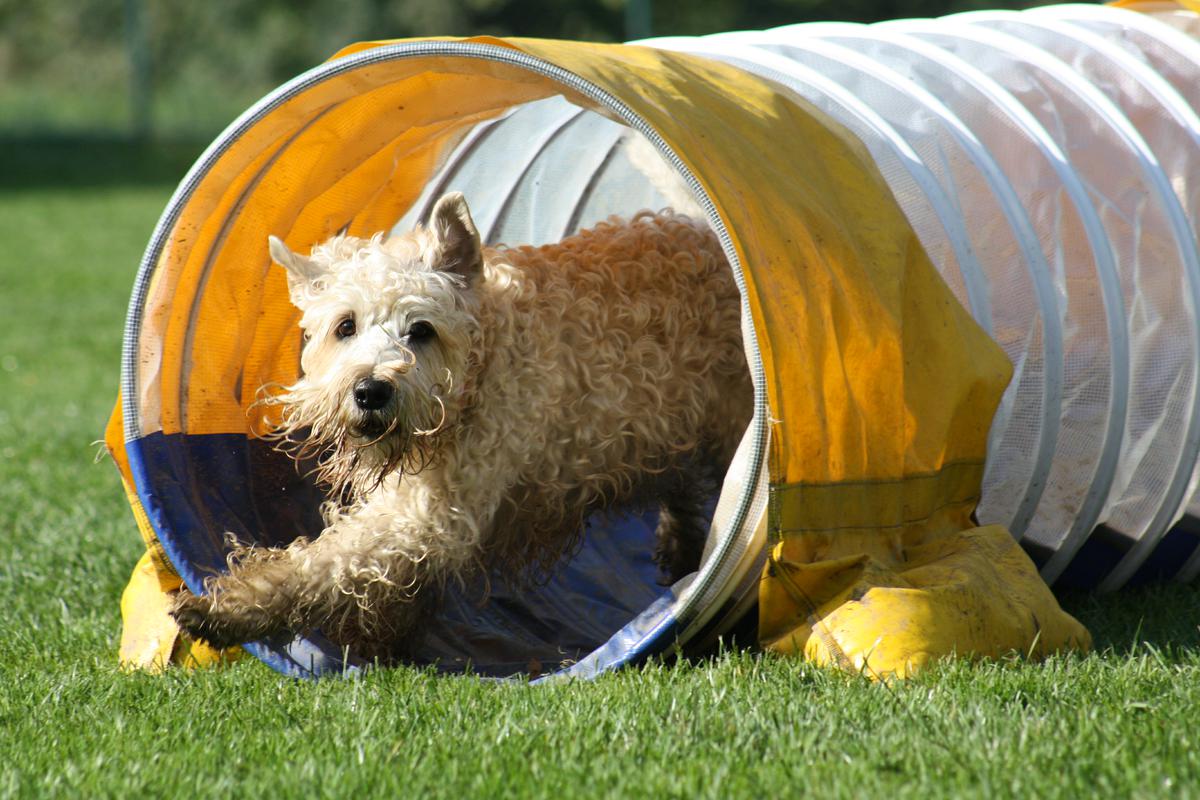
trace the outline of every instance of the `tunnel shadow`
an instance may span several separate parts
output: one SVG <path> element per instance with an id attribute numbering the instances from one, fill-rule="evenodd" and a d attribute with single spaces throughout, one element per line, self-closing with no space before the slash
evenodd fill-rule
<path id="1" fill-rule="evenodd" d="M 1200 587 L 1177 583 L 1161 582 L 1123 589 L 1117 592 L 1103 594 L 1073 590 L 1061 592 L 1059 598 L 1064 609 L 1073 615 L 1092 632 L 1096 652 L 1110 650 L 1124 654 L 1148 645 L 1165 653 L 1181 654 L 1185 651 L 1200 651 Z"/>

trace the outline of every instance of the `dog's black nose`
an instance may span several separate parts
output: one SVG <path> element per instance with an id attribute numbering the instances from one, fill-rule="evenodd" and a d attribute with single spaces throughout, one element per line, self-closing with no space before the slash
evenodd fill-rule
<path id="1" fill-rule="evenodd" d="M 391 400 L 392 390 L 391 385 L 385 381 L 378 380 L 371 378 L 365 378 L 358 381 L 354 388 L 354 397 L 356 404 L 360 409 L 369 411 L 378 410 L 384 407 Z"/>

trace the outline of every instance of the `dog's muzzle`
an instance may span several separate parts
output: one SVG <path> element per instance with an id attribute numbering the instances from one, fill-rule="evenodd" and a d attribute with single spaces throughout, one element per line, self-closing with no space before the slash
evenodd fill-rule
<path id="1" fill-rule="evenodd" d="M 388 382 L 371 378 L 363 378 L 354 385 L 353 395 L 356 406 L 363 411 L 377 411 L 384 408 L 390 402 L 394 389 Z"/>

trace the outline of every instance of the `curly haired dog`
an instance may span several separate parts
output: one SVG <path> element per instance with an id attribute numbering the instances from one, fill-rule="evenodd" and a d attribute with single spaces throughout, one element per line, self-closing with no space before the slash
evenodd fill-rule
<path id="1" fill-rule="evenodd" d="M 717 239 L 705 225 L 684 216 L 643 212 L 628 223 L 615 218 L 550 246 L 484 249 L 461 193 L 441 197 L 427 226 L 390 239 L 336 236 L 303 258 L 271 236 L 270 256 L 288 272 L 290 299 L 303 313 L 302 378 L 266 402 L 280 405 L 279 437 L 297 456 L 317 455 L 319 477 L 330 486 L 325 530 L 314 540 L 299 539 L 286 548 L 242 547 L 230 556 L 228 574 L 208 579 L 204 595 L 178 594 L 171 613 L 185 630 L 218 646 L 319 628 L 335 641 L 380 658 L 400 653 L 448 580 L 500 566 L 512 574 L 553 565 L 573 544 L 587 515 L 619 503 L 658 501 L 661 505 L 656 561 L 670 581 L 698 568 L 708 524 L 700 509 L 699 486 L 720 479 L 749 420 L 753 394 L 741 344 L 739 292 Z"/>

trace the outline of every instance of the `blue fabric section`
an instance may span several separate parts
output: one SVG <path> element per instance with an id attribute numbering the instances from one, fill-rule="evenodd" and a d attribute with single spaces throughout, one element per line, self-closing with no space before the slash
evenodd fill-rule
<path id="1" fill-rule="evenodd" d="M 311 638 L 297 638 L 290 642 L 260 642 L 247 644 L 244 648 L 254 656 L 282 674 L 297 678 L 316 678 L 324 676 L 350 676 L 359 674 L 367 667 L 362 661 L 351 657 L 347 657 L 329 641 L 319 636 Z"/>
<path id="2" fill-rule="evenodd" d="M 1094 590 L 1119 561 L 1127 549 L 1119 546 L 1111 540 L 1094 534 L 1081 546 L 1054 585 L 1058 588 L 1085 590 Z"/>
<path id="3" fill-rule="evenodd" d="M 666 592 L 601 646 L 573 665 L 566 665 L 558 671 L 541 678 L 536 682 L 565 678 L 590 679 L 605 671 L 643 662 L 650 657 L 664 651 L 674 643 L 678 629 L 678 622 L 674 614 L 675 598 L 674 592 Z"/>
<path id="4" fill-rule="evenodd" d="M 518 672 L 543 673 L 580 660 L 628 624 L 650 625 L 638 622 L 642 613 L 659 614 L 655 604 L 674 596 L 656 584 L 657 570 L 651 559 L 656 518 L 654 514 L 616 516 L 606 521 L 592 519 L 579 551 L 543 582 L 532 586 L 515 585 L 505 576 L 495 572 L 489 577 L 490 592 L 482 581 L 449 592 L 437 621 L 423 638 L 417 658 L 418 663 L 432 663 L 445 670 L 469 669 L 479 674 L 506 675 Z"/>
<path id="5" fill-rule="evenodd" d="M 206 442 L 199 454 L 190 440 L 197 437 L 169 436 L 160 433 L 127 443 L 126 448 L 139 496 L 159 539 L 172 562 L 190 589 L 200 591 L 205 577 L 223 571 L 225 548 L 223 542 L 224 532 L 229 531 L 245 536 L 248 530 L 243 517 L 251 507 L 246 492 L 246 469 L 237 469 L 237 443 L 224 437 Z M 224 493 L 211 489 L 210 484 L 223 484 L 230 486 Z M 192 461 L 200 461 L 200 468 L 193 471 Z"/>
<path id="6" fill-rule="evenodd" d="M 1193 517 L 1187 516 L 1174 528 L 1168 532 L 1149 555 L 1129 581 L 1127 586 L 1139 586 L 1168 580 L 1174 577 L 1183 564 L 1187 562 L 1200 545 L 1200 521 Z"/>
<path id="7" fill-rule="evenodd" d="M 1128 538 L 1101 525 L 1080 548 L 1056 583 L 1054 587 L 1082 590 L 1093 590 L 1102 582 L 1125 555 L 1134 542 Z M 1141 586 L 1170 580 L 1200 545 L 1200 520 L 1186 516 L 1164 536 L 1125 585 L 1131 587 Z"/>
<path id="8" fill-rule="evenodd" d="M 286 493 L 278 486 L 263 485 L 252 478 L 250 444 L 266 450 L 265 445 L 235 434 L 191 436 L 156 433 L 125 444 L 139 497 L 157 536 L 173 565 L 191 591 L 201 592 L 205 578 L 225 571 L 226 531 L 237 535 L 240 541 L 278 543 L 302 534 L 311 535 L 321 532 L 320 518 L 313 504 L 305 516 L 304 509 L 315 501 L 319 504 L 319 495 L 312 491 L 307 498 L 293 489 L 292 511 L 274 519 L 289 522 L 308 516 L 308 524 L 296 527 L 289 538 L 275 526 L 271 535 L 262 535 L 255 496 Z M 344 670 L 340 652 L 328 642 L 298 642 L 294 647 L 286 643 L 255 643 L 246 649 L 273 669 L 287 675 L 304 676 Z M 287 474 L 284 470 L 263 470 L 264 474 Z"/>
<path id="9" fill-rule="evenodd" d="M 651 559 L 656 514 L 644 512 L 590 519 L 581 546 L 571 559 L 537 585 L 516 584 L 500 573 L 448 592 L 442 611 L 421 642 L 413 660 L 447 671 L 469 671 L 488 676 L 505 676 L 520 672 L 543 673 L 565 667 L 565 675 L 589 676 L 660 652 L 675 642 L 674 594 L 656 584 L 657 570 Z M 157 433 L 126 444 L 139 497 L 165 550 L 191 590 L 200 591 L 205 577 L 225 571 L 226 530 L 245 542 L 278 545 L 299 535 L 316 536 L 322 527 L 318 509 L 322 496 L 288 458 L 241 434 L 188 435 Z M 364 666 L 319 635 L 290 641 L 258 642 L 246 649 L 282 674 L 299 677 L 353 673 Z"/>

